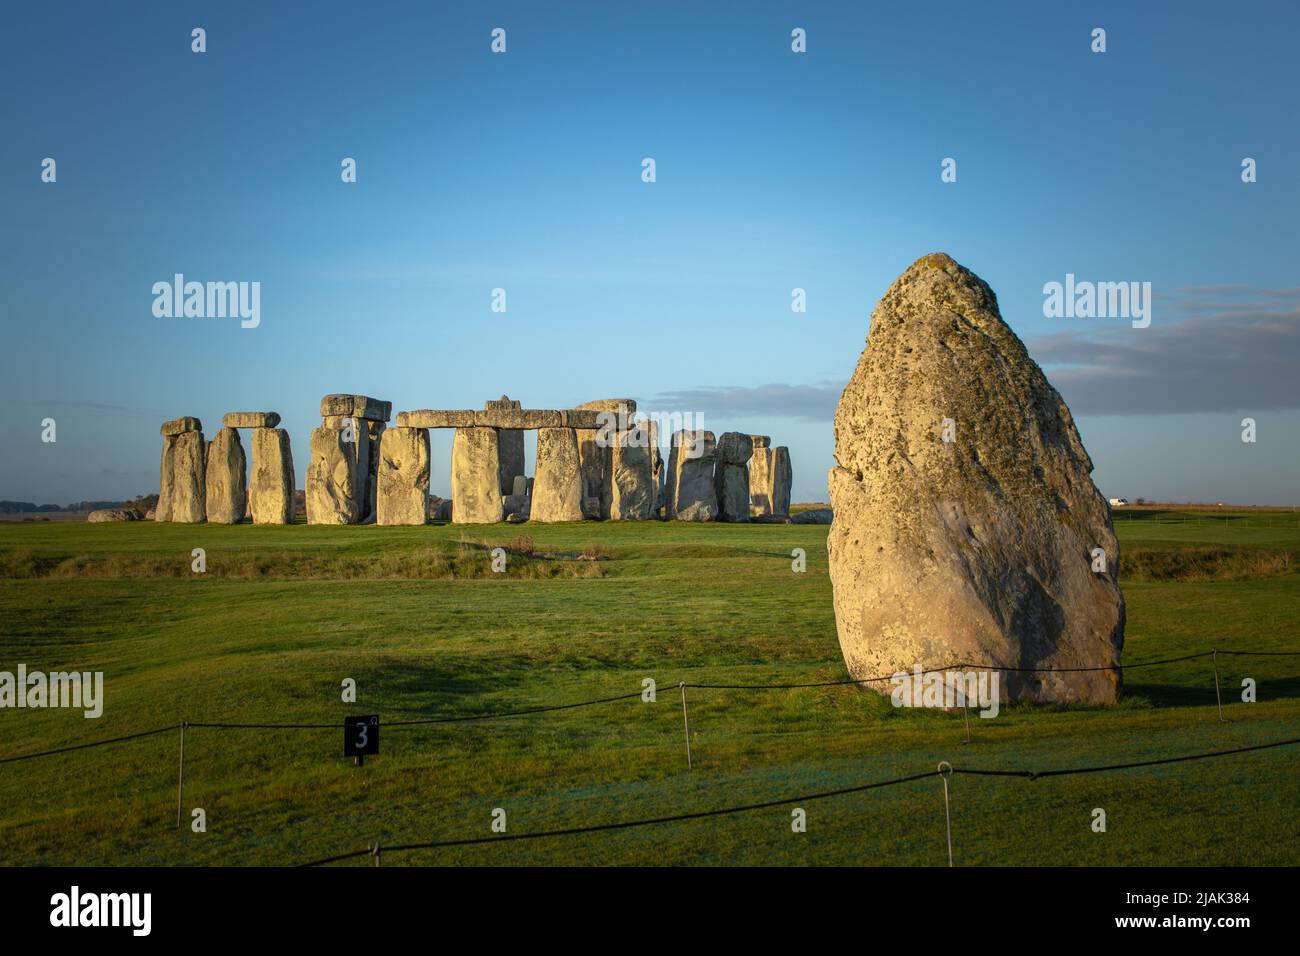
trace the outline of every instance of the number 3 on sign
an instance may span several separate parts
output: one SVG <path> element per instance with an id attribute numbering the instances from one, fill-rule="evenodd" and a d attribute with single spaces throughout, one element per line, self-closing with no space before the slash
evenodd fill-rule
<path id="1" fill-rule="evenodd" d="M 344 717 L 344 757 L 356 757 L 359 766 L 362 757 L 379 754 L 379 715 L 365 715 Z"/>

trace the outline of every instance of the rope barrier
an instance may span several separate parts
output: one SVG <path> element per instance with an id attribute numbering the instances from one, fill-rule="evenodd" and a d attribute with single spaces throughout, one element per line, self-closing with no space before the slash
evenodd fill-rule
<path id="1" fill-rule="evenodd" d="M 166 726 L 119 737 L 33 753 L 0 758 L 0 764 L 45 757 L 90 748 L 118 743 L 159 734 L 177 729 L 180 724 L 171 724 Z"/>
<path id="2" fill-rule="evenodd" d="M 33 759 L 118 743 L 155 735 L 181 727 L 192 728 L 224 729 L 307 730 L 339 730 L 339 723 L 287 723 L 195 722 L 184 721 L 132 734 L 33 753 L 0 758 L 0 764 Z M 964 668 L 1027 673 L 1069 673 L 1131 669 L 1185 661 L 1222 654 L 1237 656 L 1300 656 L 1300 651 L 1211 650 L 1182 656 L 1132 663 L 1089 668 L 1018 668 L 995 665 L 960 663 L 924 670 L 921 675 Z M 630 693 L 562 704 L 438 717 L 395 721 L 381 724 L 385 729 L 489 720 L 560 711 L 604 704 L 641 697 L 642 690 Z M 877 677 L 845 680 L 772 684 L 689 684 L 690 687 L 707 690 L 781 690 L 819 687 L 861 685 L 894 679 L 892 674 Z"/>
<path id="3" fill-rule="evenodd" d="M 643 827 L 741 813 L 884 788 L 938 776 L 943 780 L 945 796 L 945 817 L 948 836 L 949 865 L 953 866 L 948 779 L 955 774 L 1010 777 L 1033 780 L 1047 777 L 1110 771 L 1211 758 L 1300 744 L 1299 737 L 1259 745 L 1169 758 L 1120 764 L 1039 771 L 957 768 L 943 760 L 935 770 L 872 783 L 730 807 L 672 815 L 542 831 L 394 845 L 384 848 L 389 852 L 450 848 L 508 841 L 541 839 Z M 313 867 L 371 855 L 374 850 L 368 847 L 363 850 L 340 854 L 303 863 L 301 867 Z"/>

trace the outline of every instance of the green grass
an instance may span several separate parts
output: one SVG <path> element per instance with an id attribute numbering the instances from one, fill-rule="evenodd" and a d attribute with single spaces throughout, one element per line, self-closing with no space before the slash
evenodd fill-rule
<path id="1" fill-rule="evenodd" d="M 886 698 L 848 686 L 762 692 L 689 690 L 693 770 L 686 769 L 679 684 L 844 680 L 826 572 L 825 526 L 650 524 L 401 528 L 48 523 L 0 524 L 0 668 L 104 670 L 105 716 L 91 721 L 70 710 L 0 710 L 0 758 L 186 721 L 332 723 L 331 729 L 294 731 L 192 729 L 187 733 L 185 807 L 207 811 L 208 833 L 175 828 L 178 733 L 0 767 L 0 861 L 9 864 L 287 864 L 382 844 L 489 836 L 492 809 L 504 807 L 513 833 L 689 812 L 845 787 L 933 769 L 940 759 L 970 767 L 1039 769 L 1158 758 L 1300 737 L 1300 658 L 1219 658 L 1229 724 L 1218 723 L 1210 661 L 1197 660 L 1130 671 L 1122 703 L 1108 708 L 1010 706 L 996 720 L 973 719 L 967 746 L 961 714 L 893 709 Z M 1030 781 L 959 776 L 951 783 L 957 864 L 1296 864 L 1300 836 L 1299 747 L 1238 756 L 1110 773 Z M 1129 609 L 1125 662 L 1211 649 L 1300 650 L 1300 574 L 1242 554 L 1293 554 L 1300 546 L 1296 515 L 1142 512 L 1116 522 L 1126 556 L 1153 552 L 1143 580 L 1123 579 Z M 623 831 L 387 856 L 384 864 L 946 864 L 942 788 L 934 777 L 894 787 L 806 803 L 808 833 L 791 833 L 789 807 Z M 385 721 L 544 705 L 636 692 L 646 676 L 658 681 L 658 702 L 634 700 L 544 714 L 382 731 L 383 752 L 358 769 L 340 755 L 344 714 L 380 713 Z M 490 547 L 511 550 L 507 574 L 490 572 Z M 1238 702 L 1244 676 L 1258 681 L 1259 703 Z M 358 704 L 339 701 L 344 677 L 358 680 Z M 206 549 L 209 573 L 190 572 L 192 548 Z M 790 551 L 806 549 L 808 573 L 792 574 Z M 1107 810 L 1108 833 L 1091 832 L 1093 807 Z"/>

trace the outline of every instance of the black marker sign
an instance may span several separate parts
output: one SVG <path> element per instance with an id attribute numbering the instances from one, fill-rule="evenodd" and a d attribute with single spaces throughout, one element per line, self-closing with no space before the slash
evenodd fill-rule
<path id="1" fill-rule="evenodd" d="M 353 757 L 377 755 L 379 751 L 379 715 L 367 715 L 365 716 L 349 716 L 344 718 L 344 757 Z"/>

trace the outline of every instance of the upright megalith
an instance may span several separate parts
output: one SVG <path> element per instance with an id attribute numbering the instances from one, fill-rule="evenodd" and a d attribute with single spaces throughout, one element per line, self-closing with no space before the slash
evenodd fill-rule
<path id="1" fill-rule="evenodd" d="M 173 452 L 173 481 L 169 521 L 183 523 L 200 523 L 206 520 L 206 445 L 202 431 L 186 431 L 175 437 Z"/>
<path id="2" fill-rule="evenodd" d="M 369 440 L 363 424 L 349 417 L 337 426 L 327 424 L 313 430 L 310 439 L 310 455 L 305 482 L 306 515 L 308 524 L 355 524 L 361 521 L 365 487 L 369 473 Z"/>
<path id="3" fill-rule="evenodd" d="M 573 428 L 541 428 L 538 432 L 535 472 L 531 502 L 530 520 L 541 523 L 580 521 L 584 519 L 583 498 L 583 483 L 577 434 Z"/>
<path id="4" fill-rule="evenodd" d="M 155 509 L 155 520 L 194 523 L 203 522 L 206 517 L 206 449 L 200 420 L 195 417 L 186 416 L 163 423 L 160 429 L 163 445 L 160 467 L 160 486 L 158 503 Z"/>
<path id="5" fill-rule="evenodd" d="M 717 518 L 718 508 L 714 482 L 714 471 L 717 455 L 716 438 L 710 430 L 679 430 L 672 435 L 668 469 L 668 491 L 667 518 L 690 521 L 711 521 Z"/>
<path id="6" fill-rule="evenodd" d="M 658 487 L 655 481 L 651 433 L 644 423 L 636 423 L 629 429 L 619 432 L 612 450 L 610 519 L 615 520 L 646 520 L 653 517 L 658 497 Z"/>
<path id="7" fill-rule="evenodd" d="M 255 427 L 251 433 L 251 450 L 252 458 L 251 481 L 249 490 L 253 524 L 292 524 L 294 520 L 294 472 L 289 434 L 286 430 L 272 427 Z"/>
<path id="8" fill-rule="evenodd" d="M 749 465 L 749 477 L 750 515 L 757 518 L 783 518 L 789 516 L 792 471 L 788 447 L 783 446 L 771 447 L 769 436 L 750 436 L 753 443 L 753 450 Z"/>
<path id="9" fill-rule="evenodd" d="M 374 521 L 380 444 L 386 423 L 392 416 L 392 403 L 367 396 L 340 393 L 323 396 L 320 405 L 323 426 L 312 433 L 312 458 L 308 465 L 306 493 L 309 523 L 365 523 Z M 356 445 L 343 455 L 352 465 L 353 473 L 346 482 L 342 481 L 341 461 L 338 449 L 345 445 Z M 318 446 L 324 456 L 318 468 L 316 452 Z"/>
<path id="10" fill-rule="evenodd" d="M 1117 697 L 1125 611 L 1117 579 L 1119 554 L 1107 504 L 1090 479 L 1092 467 L 1067 407 L 999 313 L 996 297 L 987 284 L 944 254 L 920 258 L 897 279 L 874 310 L 865 350 L 839 401 L 835 422 L 837 466 L 829 473 L 833 517 L 829 535 L 829 561 L 839 639 L 848 669 L 856 679 L 957 663 L 1009 668 L 1001 672 L 1002 696 L 1054 702 L 1111 702 Z"/>
<path id="11" fill-rule="evenodd" d="M 517 477 L 525 475 L 524 444 L 523 430 L 516 428 L 501 428 L 498 434 L 498 445 L 500 486 L 503 497 L 514 493 L 514 482 Z M 514 411 L 521 410 L 521 402 L 502 395 L 500 399 L 487 401 L 484 406 L 485 411 Z"/>
<path id="12" fill-rule="evenodd" d="M 237 524 L 243 521 L 247 511 L 247 461 L 237 428 L 227 426 L 220 428 L 206 449 L 206 481 L 205 496 L 206 518 L 208 522 L 224 524 Z"/>
<path id="13" fill-rule="evenodd" d="M 384 430 L 380 444 L 377 478 L 376 519 L 379 525 L 421 525 L 426 522 L 430 476 L 430 447 L 428 429 L 396 427 Z"/>
<path id="14" fill-rule="evenodd" d="M 592 428 L 578 428 L 577 435 L 583 482 L 584 513 L 588 518 L 609 519 L 613 493 L 613 448 L 619 433 L 627 428 L 637 407 L 634 399 L 617 398 L 591 401 L 576 406 L 576 410 L 598 413 L 598 424 Z"/>
<path id="15" fill-rule="evenodd" d="M 498 433 L 495 427 L 462 427 L 457 429 L 453 440 L 451 485 L 453 502 L 452 521 L 459 524 L 497 523 L 503 520 L 503 497 L 500 486 Z"/>
<path id="16" fill-rule="evenodd" d="M 714 474 L 714 484 L 718 507 L 718 520 L 729 522 L 745 522 L 749 520 L 749 476 L 747 464 L 753 455 L 753 442 L 750 436 L 736 432 L 726 432 L 721 435 L 718 442 L 717 461 Z"/>

